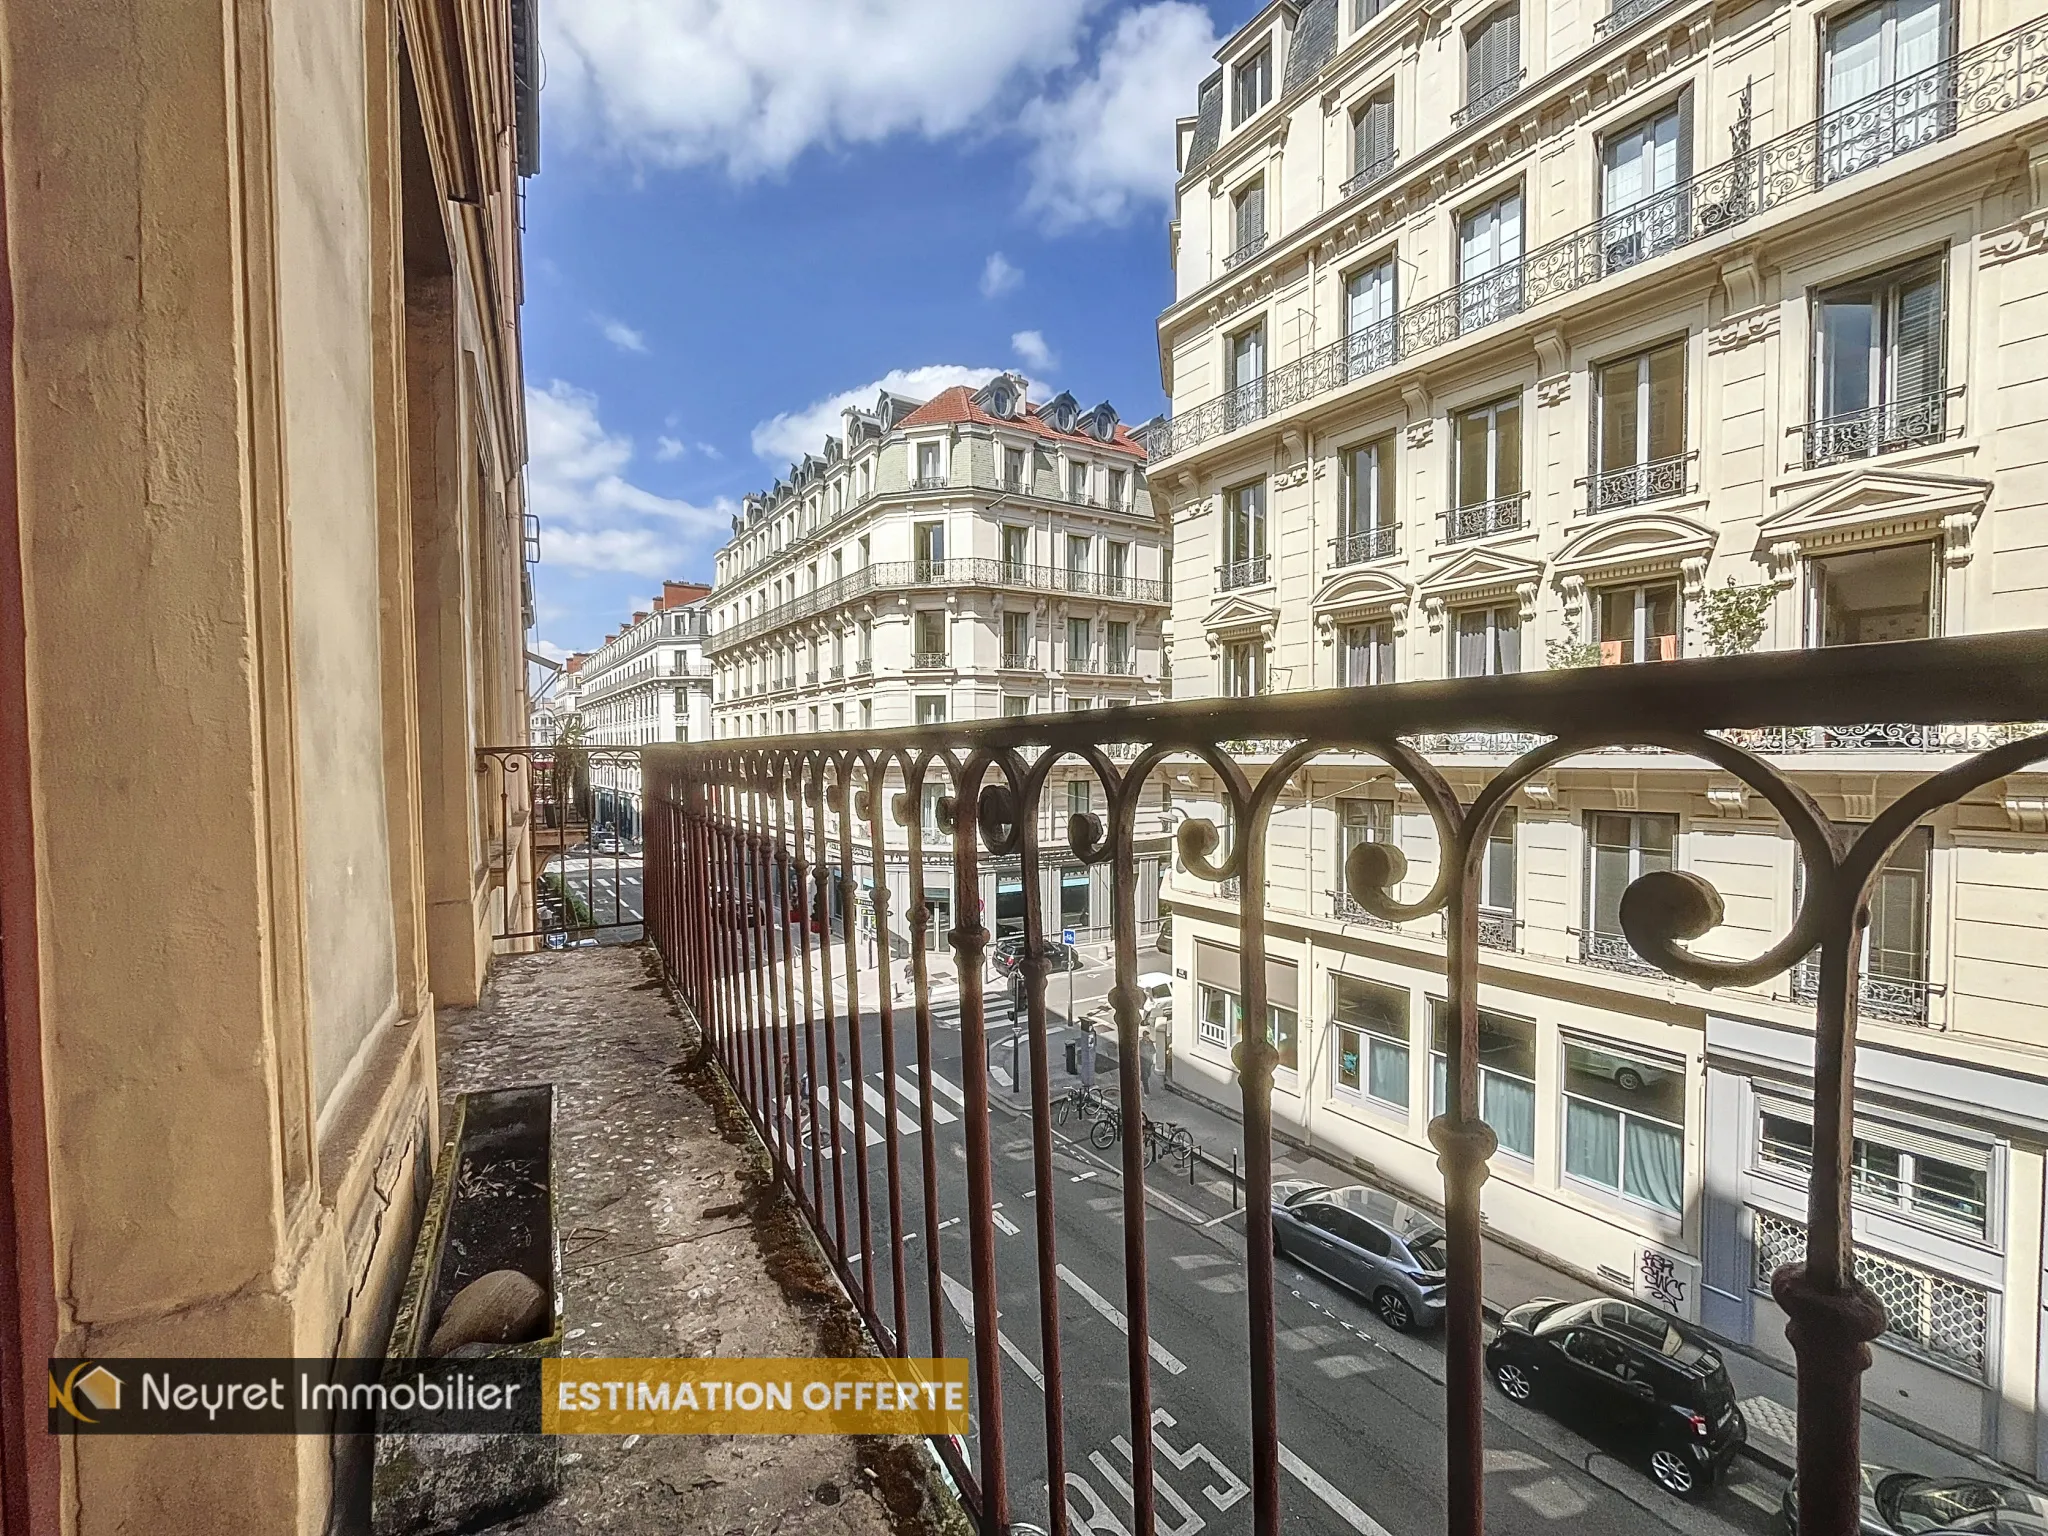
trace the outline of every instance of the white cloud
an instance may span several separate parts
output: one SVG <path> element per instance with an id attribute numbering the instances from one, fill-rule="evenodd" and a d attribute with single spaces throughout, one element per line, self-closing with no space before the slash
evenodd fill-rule
<path id="1" fill-rule="evenodd" d="M 649 350 L 643 333 L 614 318 L 598 317 L 600 328 L 606 340 L 620 350 L 644 354 Z"/>
<path id="2" fill-rule="evenodd" d="M 1013 264 L 999 251 L 988 255 L 980 280 L 980 292 L 985 299 L 993 299 L 1016 289 L 1023 281 L 1023 271 Z"/>
<path id="3" fill-rule="evenodd" d="M 751 445 L 758 456 L 779 467 L 819 450 L 827 436 L 837 436 L 843 428 L 842 413 L 849 405 L 871 410 L 881 390 L 924 401 L 957 384 L 978 388 L 1003 370 L 946 365 L 931 365 L 907 370 L 895 370 L 873 382 L 825 398 L 796 411 L 780 413 L 754 427 Z"/>
<path id="4" fill-rule="evenodd" d="M 716 446 L 705 442 L 699 442 L 694 445 L 697 452 L 714 461 L 723 459 L 723 454 Z"/>
<path id="5" fill-rule="evenodd" d="M 997 105 L 1074 63 L 1087 16 L 1102 0 L 772 0 L 580 0 L 541 8 L 550 108 L 583 139 L 637 159 L 672 165 L 718 165 L 740 180 L 782 170 L 810 148 L 865 144 L 909 131 L 937 139 L 978 125 Z"/>
<path id="6" fill-rule="evenodd" d="M 724 500 L 707 508 L 652 493 L 626 477 L 634 455 L 631 439 L 606 431 L 598 415 L 598 397 L 558 380 L 543 389 L 529 385 L 526 395 L 529 456 L 529 509 L 541 517 L 543 564 L 597 571 L 621 571 L 657 578 L 678 576 L 696 551 L 725 533 L 733 506 Z"/>
<path id="7" fill-rule="evenodd" d="M 1024 330 L 1013 334 L 1011 341 L 1015 353 L 1027 367 L 1036 370 L 1049 371 L 1056 366 L 1058 359 L 1038 330 Z"/>
<path id="8" fill-rule="evenodd" d="M 548 640 L 536 637 L 529 645 L 536 654 L 544 656 L 553 661 L 560 662 L 566 660 L 571 653 L 568 649 Z"/>
<path id="9" fill-rule="evenodd" d="M 655 457 L 658 461 L 667 462 L 682 458 L 688 451 L 688 445 L 672 437 L 663 434 L 657 438 Z"/>
<path id="10" fill-rule="evenodd" d="M 1025 202 L 1055 231 L 1090 222 L 1124 223 L 1141 203 L 1169 201 L 1176 174 L 1175 119 L 1193 112 L 1198 84 L 1214 67 L 1213 56 L 1221 41 L 1205 8 L 1188 0 L 1156 0 L 1124 14 L 1103 45 L 1093 69 L 1060 94 L 1041 95 L 1023 110 L 1021 127 L 1036 142 L 1029 159 L 1031 183 Z"/>

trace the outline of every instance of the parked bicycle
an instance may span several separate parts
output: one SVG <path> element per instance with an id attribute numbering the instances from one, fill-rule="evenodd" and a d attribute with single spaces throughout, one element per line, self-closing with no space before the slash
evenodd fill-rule
<path id="1" fill-rule="evenodd" d="M 1186 1171 L 1195 1157 L 1196 1149 L 1192 1133 L 1183 1125 L 1174 1122 L 1156 1121 L 1147 1116 L 1145 1122 L 1148 1165 L 1164 1156 L 1172 1166 L 1181 1171 Z"/>
<path id="2" fill-rule="evenodd" d="M 1107 1149 L 1116 1143 L 1122 1135 L 1121 1112 L 1116 1105 L 1107 1105 L 1095 1121 L 1090 1137 L 1092 1144 L 1099 1149 Z"/>
<path id="3" fill-rule="evenodd" d="M 1083 1120 L 1091 1120 L 1106 1112 L 1114 1112 L 1115 1104 L 1100 1088 L 1079 1088 L 1060 1098 L 1053 1107 L 1055 1125 L 1064 1125 L 1069 1119 L 1077 1116 Z"/>

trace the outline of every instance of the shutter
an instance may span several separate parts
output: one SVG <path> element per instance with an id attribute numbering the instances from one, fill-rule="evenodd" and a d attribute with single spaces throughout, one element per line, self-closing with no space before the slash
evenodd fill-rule
<path id="1" fill-rule="evenodd" d="M 1269 958 L 1267 964 L 1268 1004 L 1298 1013 L 1297 967 L 1293 962 Z"/>
<path id="2" fill-rule="evenodd" d="M 1681 91 L 1677 104 L 1677 111 L 1676 176 L 1678 184 L 1682 185 L 1691 179 L 1693 172 L 1693 145 L 1694 127 L 1693 90 L 1690 85 Z"/>
<path id="3" fill-rule="evenodd" d="M 1942 388 L 1941 279 L 1938 271 L 1900 284 L 1896 305 L 1896 323 L 1892 362 L 1892 402 L 1903 406 L 1939 394 Z"/>
<path id="4" fill-rule="evenodd" d="M 1195 980 L 1237 994 L 1242 994 L 1239 951 L 1198 939 L 1195 946 Z"/>
<path id="5" fill-rule="evenodd" d="M 1988 1143 L 1952 1139 L 1919 1131 L 1894 1122 L 1875 1119 L 1859 1114 L 1853 1120 L 1855 1137 L 1918 1156 L 1927 1156 L 1978 1171 L 1990 1171 L 1994 1148 Z M 1754 1094 L 1757 1111 L 1811 1125 L 1813 1114 L 1810 1103 L 1761 1092 Z"/>
<path id="6" fill-rule="evenodd" d="M 1489 21 L 1468 35 L 1466 99 L 1468 103 L 1480 99 L 1490 87 L 1490 63 L 1492 47 L 1493 23 Z"/>
<path id="7" fill-rule="evenodd" d="M 1518 75 L 1521 68 L 1519 10 L 1517 6 L 1509 9 L 1496 25 L 1500 28 L 1500 39 L 1497 47 L 1499 56 L 1497 84 L 1504 85 Z"/>

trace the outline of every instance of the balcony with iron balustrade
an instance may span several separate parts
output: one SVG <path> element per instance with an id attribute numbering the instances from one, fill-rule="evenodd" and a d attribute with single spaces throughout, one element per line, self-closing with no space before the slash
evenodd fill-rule
<path id="1" fill-rule="evenodd" d="M 1807 470 L 1817 469 L 1942 442 L 1950 435 L 1951 402 L 1961 397 L 1961 387 L 1814 420 L 1791 429 L 1800 439 L 1800 463 Z"/>
<path id="2" fill-rule="evenodd" d="M 1391 524 L 1383 524 L 1348 533 L 1332 540 L 1333 564 L 1341 567 L 1394 556 L 1399 552 L 1398 526 Z"/>
<path id="3" fill-rule="evenodd" d="M 1444 514 L 1444 542 L 1461 542 L 1522 530 L 1525 525 L 1525 508 L 1528 498 L 1527 491 L 1452 508 Z"/>
<path id="4" fill-rule="evenodd" d="M 1269 566 L 1269 557 L 1260 556 L 1224 564 L 1217 569 L 1219 590 L 1228 590 L 1265 584 L 1268 580 Z"/>
<path id="5" fill-rule="evenodd" d="M 1587 504 L 1580 515 L 1593 516 L 1687 495 L 1693 486 L 1693 468 L 1698 455 L 1690 452 L 1655 460 L 1612 468 L 1581 479 L 1574 483 L 1587 487 Z"/>

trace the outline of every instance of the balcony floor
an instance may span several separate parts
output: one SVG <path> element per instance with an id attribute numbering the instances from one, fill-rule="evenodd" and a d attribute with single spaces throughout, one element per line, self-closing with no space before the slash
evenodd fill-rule
<path id="1" fill-rule="evenodd" d="M 854 1315 L 789 1205 L 769 1184 L 767 1160 L 715 1071 L 688 1067 L 696 1030 L 676 1015 L 656 981 L 651 948 L 637 944 L 501 959 L 479 1006 L 439 1013 L 440 1082 L 443 1093 L 550 1080 L 557 1091 L 556 1155 L 568 1354 L 590 1357 L 850 1355 L 865 1352 Z M 797 1529 L 857 1536 L 918 1536 L 965 1527 L 946 1494 L 928 1492 L 929 1455 L 913 1441 L 827 1437 L 587 1437 L 564 1446 L 564 1491 L 549 1507 L 495 1529 L 539 1536 L 600 1531 L 616 1536 L 692 1531 L 731 1536 Z"/>

